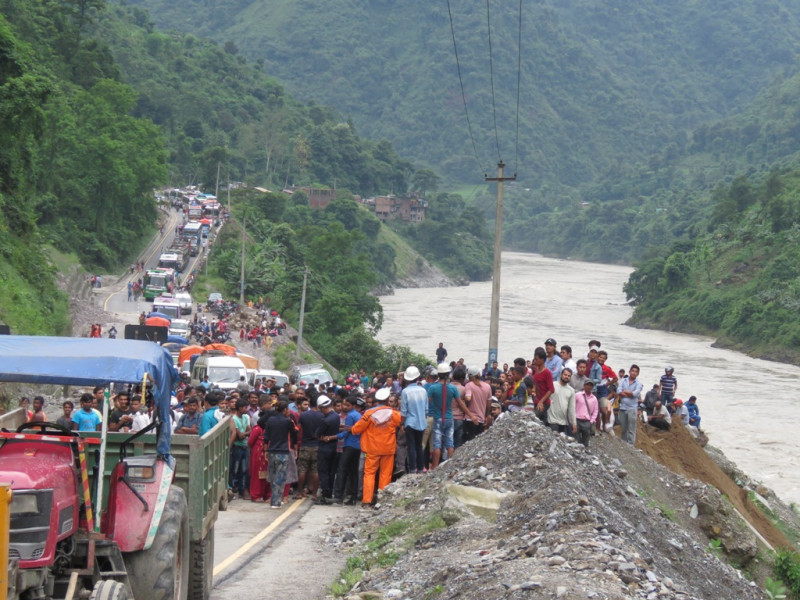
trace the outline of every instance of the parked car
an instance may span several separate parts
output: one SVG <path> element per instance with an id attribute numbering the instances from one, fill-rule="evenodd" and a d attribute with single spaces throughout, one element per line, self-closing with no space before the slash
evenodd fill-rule
<path id="1" fill-rule="evenodd" d="M 218 302 L 223 300 L 223 297 L 221 293 L 217 292 L 213 292 L 208 295 L 207 305 L 212 305 Z"/>
<path id="2" fill-rule="evenodd" d="M 292 382 L 296 384 L 300 381 L 311 383 L 318 379 L 320 383 L 327 383 L 333 381 L 331 374 L 326 370 L 322 364 L 302 364 L 292 367 L 289 375 Z"/>
<path id="3" fill-rule="evenodd" d="M 184 319 L 173 319 L 170 324 L 169 329 L 169 335 L 174 335 L 186 338 L 188 339 L 189 335 L 189 321 Z"/>
<path id="4" fill-rule="evenodd" d="M 270 378 L 276 380 L 276 384 L 279 386 L 283 386 L 289 379 L 288 375 L 278 370 L 255 370 L 250 373 L 249 382 L 251 386 L 255 385 L 255 381 L 258 379 L 265 379 Z"/>
<path id="5" fill-rule="evenodd" d="M 193 303 L 191 295 L 189 292 L 179 292 L 175 294 L 175 298 L 179 301 L 181 309 L 181 313 L 185 315 L 192 313 Z"/>

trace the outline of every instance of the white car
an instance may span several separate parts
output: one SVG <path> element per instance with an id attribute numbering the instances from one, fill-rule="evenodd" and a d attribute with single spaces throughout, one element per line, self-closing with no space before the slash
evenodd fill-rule
<path id="1" fill-rule="evenodd" d="M 175 294 L 175 298 L 179 301 L 182 314 L 191 314 L 193 306 L 193 301 L 190 293 L 183 291 Z"/>
<path id="2" fill-rule="evenodd" d="M 172 319 L 169 329 L 169 334 L 183 337 L 188 339 L 189 331 L 190 329 L 188 320 L 180 319 Z"/>

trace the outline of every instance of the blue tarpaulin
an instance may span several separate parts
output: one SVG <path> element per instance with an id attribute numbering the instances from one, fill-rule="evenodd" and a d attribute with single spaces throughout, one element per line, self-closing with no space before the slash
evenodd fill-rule
<path id="1" fill-rule="evenodd" d="M 149 313 L 146 318 L 157 317 L 163 318 L 169 320 L 171 323 L 172 319 L 173 318 L 166 314 L 156 311 L 153 312 Z"/>
<path id="2" fill-rule="evenodd" d="M 171 391 L 177 383 L 179 376 L 173 365 L 172 357 L 165 349 L 155 343 L 147 341 L 95 338 L 78 338 L 35 336 L 2 336 L 0 338 L 0 381 L 30 383 L 82 386 L 86 387 L 114 383 L 141 383 L 146 373 L 151 376 L 157 411 L 164 426 L 160 427 L 157 448 L 158 453 L 167 456 L 170 448 L 170 401 Z"/>
<path id="3" fill-rule="evenodd" d="M 176 335 L 168 335 L 167 339 L 167 343 L 172 344 L 184 345 L 188 345 L 188 341 L 185 337 Z"/>

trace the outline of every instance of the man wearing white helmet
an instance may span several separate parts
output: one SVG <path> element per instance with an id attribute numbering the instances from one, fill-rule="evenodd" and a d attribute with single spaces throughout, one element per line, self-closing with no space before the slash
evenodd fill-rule
<path id="1" fill-rule="evenodd" d="M 460 397 L 458 389 L 453 385 L 448 383 L 450 368 L 446 363 L 442 363 L 437 366 L 438 381 L 430 386 L 428 390 L 428 401 L 433 413 L 433 439 L 432 468 L 435 469 L 438 465 L 441 457 L 442 447 L 446 450 L 448 459 L 452 456 L 454 449 L 454 424 L 452 408 L 454 402 L 459 402 L 463 411 L 466 412 L 466 407 Z"/>
<path id="2" fill-rule="evenodd" d="M 363 506 L 367 506 L 376 500 L 375 491 L 375 477 L 378 473 L 378 488 L 383 489 L 391 483 L 397 442 L 396 437 L 397 428 L 401 425 L 402 418 L 401 414 L 386 405 L 390 392 L 388 388 L 381 388 L 375 394 L 376 406 L 366 411 L 358 422 L 352 426 L 351 431 L 354 435 L 360 435 L 361 450 L 366 454 L 364 470 L 362 502 Z"/>
<path id="3" fill-rule="evenodd" d="M 409 383 L 402 391 L 400 408 L 406 437 L 408 452 L 408 468 L 410 474 L 421 473 L 425 470 L 425 465 L 422 441 L 423 435 L 427 426 L 426 415 L 428 400 L 427 392 L 418 382 L 421 376 L 419 369 L 411 364 L 404 373 L 404 380 Z"/>

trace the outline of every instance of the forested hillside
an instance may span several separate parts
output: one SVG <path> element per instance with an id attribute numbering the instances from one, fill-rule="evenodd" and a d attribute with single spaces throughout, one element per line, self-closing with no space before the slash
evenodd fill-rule
<path id="1" fill-rule="evenodd" d="M 625 286 L 626 294 L 636 305 L 632 324 L 693 332 L 699 331 L 719 336 L 724 344 L 744 349 L 753 354 L 779 360 L 800 362 L 800 327 L 796 314 L 800 306 L 800 168 L 786 171 L 774 171 L 764 178 L 737 177 L 730 185 L 717 187 L 711 196 L 712 206 L 708 220 L 710 231 L 691 241 L 676 242 L 671 248 L 642 261 Z"/>
<path id="2" fill-rule="evenodd" d="M 800 6 L 783 0 L 682 3 L 569 0 L 523 4 L 519 161 L 515 153 L 518 6 L 491 1 L 492 43 L 499 153 L 519 176 L 519 186 L 508 186 L 506 244 L 515 249 L 614 262 L 635 260 L 651 245 L 662 245 L 694 233 L 692 228 L 705 211 L 705 198 L 714 185 L 798 151 L 787 110 L 796 96 L 789 90 L 775 91 L 795 73 L 800 37 Z M 135 0 L 151 9 L 153 17 L 161 26 L 206 34 L 259 61 L 302 98 L 324 98 L 349 116 L 365 135 L 389 138 L 403 154 L 428 164 L 449 182 L 474 182 L 492 170 L 497 159 L 488 53 L 486 4 L 475 0 L 451 3 L 464 85 L 479 157 L 476 161 L 469 137 L 456 70 L 447 4 L 443 2 L 314 2 L 310 0 L 239 0 L 210 4 L 196 1 Z M 493 219 L 492 192 L 477 197 L 476 206 Z"/>
<path id="3" fill-rule="evenodd" d="M 153 191 L 156 185 L 195 183 L 213 191 L 219 171 L 221 182 L 240 181 L 279 189 L 291 184 L 334 184 L 341 197 L 406 191 L 411 184 L 425 179 L 385 141 L 368 141 L 357 134 L 354 125 L 326 106 L 296 101 L 282 86 L 232 49 L 192 36 L 159 33 L 141 8 L 105 4 L 102 0 L 41 2 L 5 0 L 0 4 L 0 140 L 0 229 L 3 233 L 0 249 L 0 318 L 19 333 L 63 333 L 67 323 L 67 301 L 55 286 L 56 270 L 48 258 L 48 246 L 75 255 L 87 269 L 115 269 L 133 259 L 156 226 L 157 211 Z M 489 232 L 482 226 L 469 231 L 461 262 L 448 255 L 452 275 L 486 278 Z M 365 283 L 392 284 L 394 276 L 392 248 L 376 247 L 360 276 Z M 462 206 L 459 211 L 446 213 L 441 221 L 446 228 L 469 216 L 472 210 Z M 330 255 L 326 245 L 339 243 L 335 236 L 324 236 L 313 243 L 321 255 Z M 424 242 L 441 219 L 434 218 L 418 236 Z M 259 215 L 280 224 L 282 213 Z M 308 223 L 318 218 L 306 207 L 303 216 Z M 372 216 L 372 238 L 381 225 Z M 437 248 L 430 247 L 427 254 L 436 259 Z"/>

